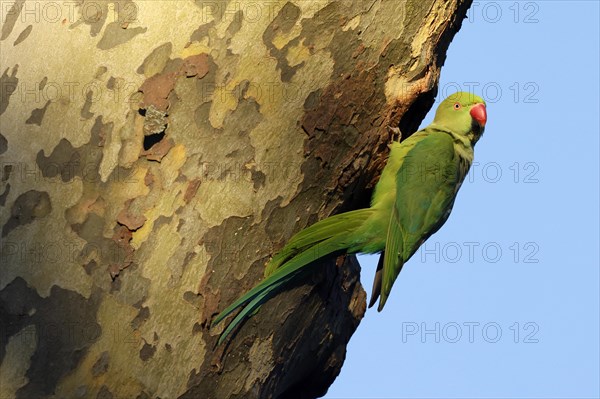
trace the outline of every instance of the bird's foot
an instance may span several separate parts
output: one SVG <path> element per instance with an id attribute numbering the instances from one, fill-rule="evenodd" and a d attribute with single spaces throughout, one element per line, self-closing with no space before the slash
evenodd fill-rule
<path id="1" fill-rule="evenodd" d="M 402 134 L 399 128 L 400 127 L 393 127 L 388 125 L 387 128 L 389 135 L 390 133 L 391 140 L 392 142 L 397 141 L 399 142 L 401 140 L 402 136 Z"/>

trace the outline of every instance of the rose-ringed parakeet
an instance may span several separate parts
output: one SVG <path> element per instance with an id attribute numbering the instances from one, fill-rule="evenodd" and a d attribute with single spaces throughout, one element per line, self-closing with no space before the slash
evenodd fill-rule
<path id="1" fill-rule="evenodd" d="M 451 211 L 458 191 L 471 165 L 474 154 L 473 148 L 483 133 L 487 118 L 485 102 L 482 98 L 466 92 L 457 92 L 447 98 L 439 105 L 432 123 L 400 143 L 392 142 L 388 160 L 374 191 L 370 207 L 328 217 L 295 234 L 278 254 L 274 256 L 267 265 L 264 279 L 253 288 L 221 312 L 213 321 L 213 326 L 221 321 L 239 307 L 245 306 L 230 323 L 220 336 L 219 343 L 242 321 L 253 314 L 263 303 L 301 273 L 313 261 L 333 253 L 382 253 L 379 260 L 369 307 L 379 299 L 378 311 L 382 310 L 390 293 L 392 286 L 403 266 L 423 243 L 445 223 Z"/>

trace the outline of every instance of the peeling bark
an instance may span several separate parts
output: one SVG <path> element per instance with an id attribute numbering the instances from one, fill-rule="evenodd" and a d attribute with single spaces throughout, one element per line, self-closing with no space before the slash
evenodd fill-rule
<path id="1" fill-rule="evenodd" d="M 265 304 L 224 346 L 215 347 L 220 329 L 208 329 L 213 316 L 261 279 L 265 263 L 295 232 L 334 213 L 366 206 L 397 126 L 405 138 L 415 130 L 434 100 L 446 51 L 471 2 L 467 0 L 278 1 L 258 2 L 216 1 L 145 2 L 126 0 L 103 2 L 52 3 L 56 10 L 48 10 L 48 2 L 18 1 L 2 10 L 0 97 L 0 261 L 0 396 L 9 398 L 78 397 L 115 398 L 313 398 L 324 394 L 342 368 L 347 344 L 365 312 L 365 294 L 359 282 L 360 267 L 353 256 L 317 261 L 305 277 Z"/>

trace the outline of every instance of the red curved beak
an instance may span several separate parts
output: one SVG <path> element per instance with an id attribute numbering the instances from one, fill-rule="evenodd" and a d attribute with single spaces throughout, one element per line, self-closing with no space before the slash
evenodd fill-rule
<path id="1" fill-rule="evenodd" d="M 480 104 L 476 104 L 470 109 L 470 114 L 474 120 L 476 120 L 481 127 L 485 127 L 485 126 L 487 119 L 487 114 L 485 105 L 482 103 L 478 103 Z"/>

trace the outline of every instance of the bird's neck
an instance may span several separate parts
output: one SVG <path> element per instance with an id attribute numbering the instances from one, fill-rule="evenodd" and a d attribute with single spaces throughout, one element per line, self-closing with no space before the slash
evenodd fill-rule
<path id="1" fill-rule="evenodd" d="M 447 128 L 441 125 L 435 124 L 437 123 L 432 123 L 429 127 L 430 129 L 446 133 L 452 136 L 457 153 L 470 164 L 473 160 L 474 155 L 473 146 L 474 145 L 473 138 L 473 134 L 469 133 L 470 134 L 464 135 L 458 134 Z"/>

